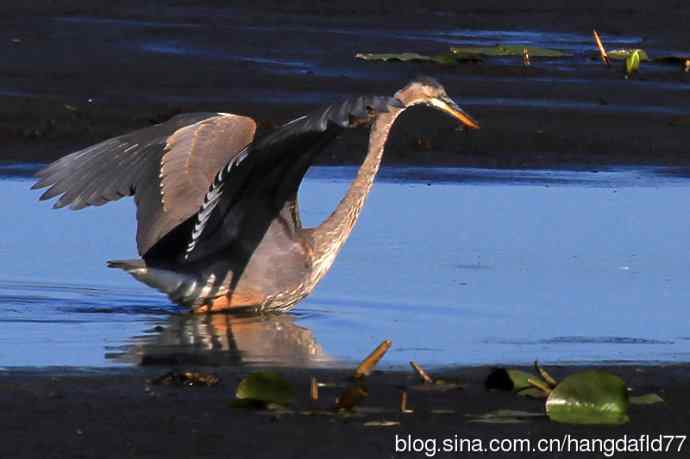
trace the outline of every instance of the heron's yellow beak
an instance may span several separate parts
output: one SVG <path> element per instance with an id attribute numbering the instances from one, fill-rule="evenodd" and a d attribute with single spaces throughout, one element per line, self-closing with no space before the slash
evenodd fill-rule
<path id="1" fill-rule="evenodd" d="M 480 127 L 477 121 L 464 111 L 451 99 L 447 97 L 439 97 L 431 100 L 432 105 L 460 121 L 465 126 L 472 129 L 479 129 Z"/>

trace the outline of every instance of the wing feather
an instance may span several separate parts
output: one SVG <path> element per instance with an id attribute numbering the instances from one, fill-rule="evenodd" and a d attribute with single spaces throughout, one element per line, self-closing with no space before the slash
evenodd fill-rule
<path id="1" fill-rule="evenodd" d="M 372 119 L 376 114 L 389 111 L 390 107 L 401 107 L 401 102 L 395 98 L 366 96 L 351 99 L 296 119 L 284 125 L 265 137 L 256 141 L 230 161 L 219 173 L 204 198 L 203 203 L 187 230 L 186 244 L 177 260 L 193 262 L 232 245 L 238 235 L 254 231 L 246 225 L 256 225 L 257 232 L 269 222 L 257 223 L 261 216 L 274 217 L 286 208 L 292 209 L 284 215 L 294 215 L 296 193 L 301 182 L 314 157 L 344 129 L 359 126 Z"/>
<path id="2" fill-rule="evenodd" d="M 137 238 L 139 253 L 143 256 L 163 237 L 181 223 L 195 214 L 204 201 L 204 197 L 218 171 L 253 139 L 256 126 L 251 118 L 225 113 L 194 113 L 178 115 L 166 122 L 117 137 L 83 149 L 59 159 L 36 174 L 38 180 L 32 188 L 48 188 L 39 199 L 43 200 L 59 197 L 53 207 L 68 207 L 75 210 L 90 206 L 99 206 L 126 196 L 134 195 L 137 206 L 138 231 Z M 168 206 L 162 205 L 167 200 Z"/>

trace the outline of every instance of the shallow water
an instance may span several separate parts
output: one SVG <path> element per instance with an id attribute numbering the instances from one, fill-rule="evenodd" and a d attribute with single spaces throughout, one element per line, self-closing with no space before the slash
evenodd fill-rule
<path id="1" fill-rule="evenodd" d="M 537 358 L 545 362 L 576 363 L 605 362 L 677 362 L 690 360 L 690 292 L 685 281 L 690 263 L 687 179 L 668 169 L 617 169 L 598 171 L 498 171 L 462 168 L 384 168 L 350 241 L 316 291 L 290 314 L 256 318 L 192 317 L 121 272 L 104 268 L 105 260 L 135 256 L 133 203 L 126 200 L 81 212 L 52 211 L 29 186 L 30 166 L 14 165 L 0 174 L 4 214 L 10 217 L 0 237 L 0 323 L 0 366 L 98 366 L 183 363 L 231 365 L 265 363 L 291 365 L 343 365 L 359 359 L 386 337 L 395 343 L 384 362 L 395 367 L 414 359 L 429 366 L 456 364 L 527 363 Z M 328 214 L 347 186 L 355 167 L 314 168 L 300 191 L 304 221 L 313 225 Z"/>

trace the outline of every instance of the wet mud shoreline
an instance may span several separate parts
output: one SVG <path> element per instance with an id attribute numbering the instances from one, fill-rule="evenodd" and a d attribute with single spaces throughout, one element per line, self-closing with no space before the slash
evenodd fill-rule
<path id="1" fill-rule="evenodd" d="M 687 434 L 688 410 L 687 368 L 673 366 L 609 366 L 608 370 L 620 375 L 638 393 L 656 392 L 666 400 L 658 405 L 630 407 L 630 424 L 616 427 L 562 425 L 539 417 L 522 424 L 497 424 L 469 422 L 472 416 L 500 409 L 511 409 L 539 413 L 543 408 L 543 401 L 519 397 L 509 393 L 485 391 L 483 382 L 491 368 L 477 367 L 437 370 L 434 375 L 461 379 L 465 389 L 444 392 L 409 389 L 419 384 L 418 377 L 410 372 L 378 372 L 367 379 L 369 395 L 355 414 L 348 416 L 330 415 L 338 389 L 321 389 L 318 402 L 309 399 L 309 380 L 312 375 L 321 381 L 343 383 L 351 373 L 344 370 L 315 370 L 279 369 L 296 389 L 296 399 L 286 414 L 273 414 L 230 407 L 237 384 L 250 369 L 205 368 L 220 377 L 221 383 L 212 387 L 182 387 L 150 384 L 151 380 L 164 373 L 166 369 L 118 370 L 99 372 L 67 370 L 4 372 L 0 374 L 0 406 L 7 415 L 0 418 L 4 441 L 0 442 L 0 454 L 4 457 L 415 457 L 428 457 L 422 452 L 412 454 L 395 451 L 395 436 L 436 440 L 440 447 L 442 439 L 458 437 L 488 442 L 493 438 L 503 439 L 526 438 L 535 443 L 541 439 L 562 438 L 567 435 L 577 439 L 615 439 L 629 437 Z M 524 452 L 475 454 L 482 457 L 603 457 L 602 453 Z M 414 413 L 400 413 L 400 389 L 408 386 L 408 405 Z M 676 442 L 672 451 L 657 453 L 658 457 L 687 457 L 687 448 L 678 452 Z M 574 372 L 577 368 L 552 368 L 556 378 Z M 378 420 L 399 423 L 390 427 L 364 425 Z M 650 453 L 628 453 L 625 457 L 650 457 Z M 438 453 L 436 457 L 451 457 L 459 454 Z"/>

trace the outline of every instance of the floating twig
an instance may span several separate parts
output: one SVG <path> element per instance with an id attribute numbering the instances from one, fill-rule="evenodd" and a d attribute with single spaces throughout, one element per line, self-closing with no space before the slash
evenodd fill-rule
<path id="1" fill-rule="evenodd" d="M 424 382 L 425 383 L 433 384 L 433 378 L 420 366 L 415 362 L 414 361 L 410 361 L 410 365 L 417 373 Z"/>
<path id="2" fill-rule="evenodd" d="M 413 413 L 413 410 L 407 408 L 407 398 L 408 400 L 407 392 L 403 390 L 402 392 L 401 390 L 401 396 L 400 409 L 402 413 L 407 413 L 405 414 Z"/>
<path id="3" fill-rule="evenodd" d="M 557 387 L 558 383 L 548 372 L 539 365 L 538 361 L 535 360 L 534 365 L 535 370 L 536 370 L 542 379 L 552 388 Z"/>
<path id="4" fill-rule="evenodd" d="M 533 386 L 546 394 L 547 396 L 552 392 L 552 388 L 546 384 L 545 385 L 542 381 L 536 380 L 532 378 L 527 378 L 527 382 Z"/>
<path id="5" fill-rule="evenodd" d="M 610 67 L 610 63 L 608 55 L 600 37 L 597 31 L 593 29 L 593 35 L 603 63 Z"/>
<path id="6" fill-rule="evenodd" d="M 319 396 L 319 388 L 317 380 L 314 376 L 311 379 L 310 391 L 311 399 L 315 401 L 318 400 Z"/>
<path id="7" fill-rule="evenodd" d="M 369 375 L 373 369 L 387 351 L 391 347 L 392 343 L 390 340 L 384 340 L 377 348 L 362 361 L 355 371 L 354 378 L 358 379 Z"/>

